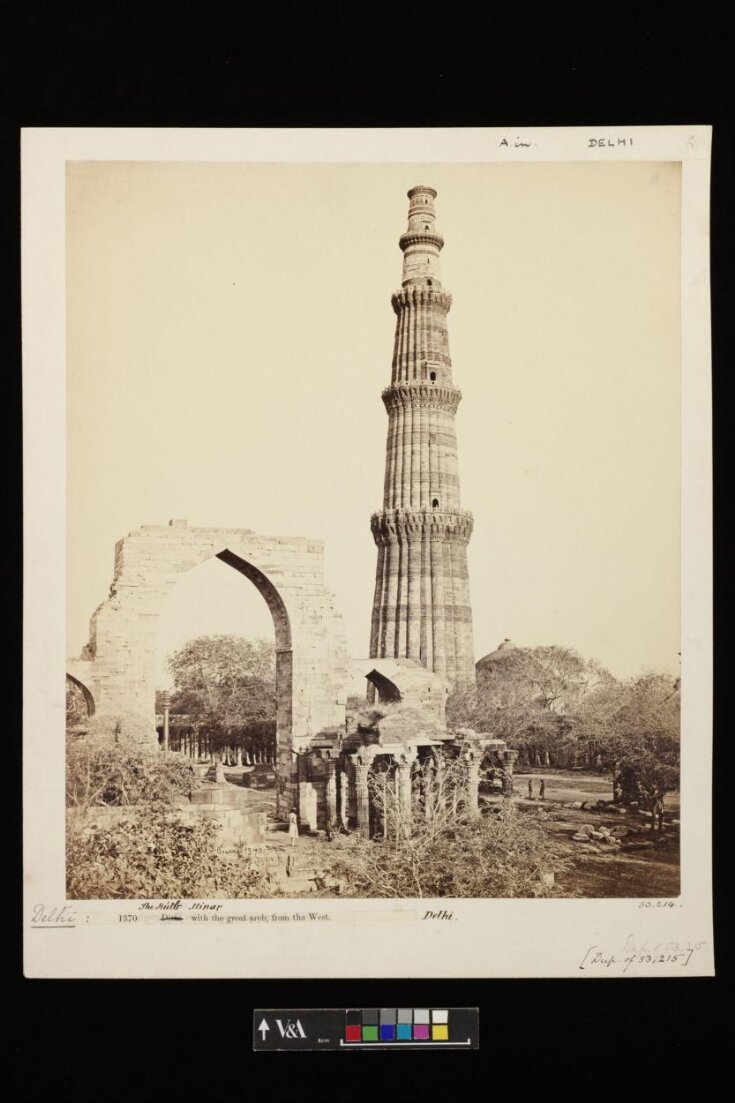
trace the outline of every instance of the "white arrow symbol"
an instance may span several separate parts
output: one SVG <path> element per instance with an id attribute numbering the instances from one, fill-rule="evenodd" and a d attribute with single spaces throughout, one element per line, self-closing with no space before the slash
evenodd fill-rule
<path id="1" fill-rule="evenodd" d="M 263 1042 L 264 1040 L 265 1042 L 266 1034 L 270 1029 L 264 1017 L 256 1030 L 261 1033 Z"/>

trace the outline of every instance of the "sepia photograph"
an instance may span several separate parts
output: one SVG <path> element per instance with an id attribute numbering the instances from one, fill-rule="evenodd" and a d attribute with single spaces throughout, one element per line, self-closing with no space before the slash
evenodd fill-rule
<path id="1" fill-rule="evenodd" d="M 709 975 L 714 968 L 711 907 L 712 715 L 708 127 L 299 130 L 33 129 L 22 133 L 25 586 L 24 591 L 24 947 L 26 976 L 92 978 L 373 977 L 619 977 Z"/>
<path id="2" fill-rule="evenodd" d="M 681 758 L 681 164 L 675 161 L 379 164 L 279 164 L 69 160 L 66 167 L 67 450 L 66 893 L 69 900 L 300 898 L 677 898 L 680 892 Z"/>

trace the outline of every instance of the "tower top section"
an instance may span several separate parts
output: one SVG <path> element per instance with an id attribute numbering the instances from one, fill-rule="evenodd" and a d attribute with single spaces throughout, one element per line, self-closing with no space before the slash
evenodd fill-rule
<path id="1" fill-rule="evenodd" d="M 435 227 L 436 216 L 434 203 L 437 193 L 431 186 L 417 185 L 408 191 L 409 205 L 407 230 L 398 241 L 404 256 L 402 283 L 403 287 L 412 286 L 441 288 L 441 276 L 439 256 L 445 242 Z"/>

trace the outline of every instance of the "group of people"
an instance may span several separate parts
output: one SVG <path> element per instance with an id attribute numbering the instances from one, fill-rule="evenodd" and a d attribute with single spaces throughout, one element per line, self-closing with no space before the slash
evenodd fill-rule
<path id="1" fill-rule="evenodd" d="M 542 800 L 545 799 L 545 780 L 542 778 L 539 783 L 539 790 L 538 799 Z M 531 800 L 535 799 L 533 791 L 533 779 L 528 779 L 528 799 Z"/>

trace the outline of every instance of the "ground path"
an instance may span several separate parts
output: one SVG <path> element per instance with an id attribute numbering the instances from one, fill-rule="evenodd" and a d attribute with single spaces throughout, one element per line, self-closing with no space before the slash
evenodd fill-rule
<path id="1" fill-rule="evenodd" d="M 574 861 L 573 870 L 558 877 L 558 886 L 581 897 L 598 898 L 660 898 L 677 896 L 680 891 L 679 855 L 679 792 L 668 793 L 664 801 L 667 828 L 663 838 L 653 841 L 650 832 L 650 815 L 629 811 L 625 816 L 617 812 L 567 806 L 583 802 L 612 801 L 612 786 L 609 777 L 584 771 L 522 768 L 514 774 L 514 792 L 520 807 L 531 813 L 550 814 L 544 825 Z M 581 853 L 579 845 L 570 838 L 582 825 L 611 828 L 622 827 L 626 832 L 622 848 L 615 853 L 599 854 Z M 545 801 L 538 800 L 539 782 L 545 780 Z M 528 801 L 528 783 L 530 779 L 536 799 Z"/>

